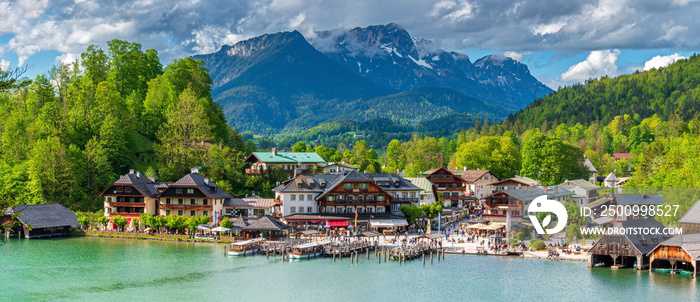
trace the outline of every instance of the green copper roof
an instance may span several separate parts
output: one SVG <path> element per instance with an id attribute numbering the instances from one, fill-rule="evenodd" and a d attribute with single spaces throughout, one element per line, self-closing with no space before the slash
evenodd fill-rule
<path id="1" fill-rule="evenodd" d="M 319 155 L 314 152 L 277 152 L 276 155 L 271 152 L 253 152 L 253 155 L 258 158 L 261 162 L 268 163 L 323 163 L 325 162 Z"/>

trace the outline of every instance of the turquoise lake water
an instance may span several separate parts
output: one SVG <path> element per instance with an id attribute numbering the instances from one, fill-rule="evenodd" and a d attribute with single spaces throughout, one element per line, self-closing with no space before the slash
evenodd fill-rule
<path id="1" fill-rule="evenodd" d="M 90 238 L 67 238 L 46 240 L 11 240 L 0 248 L 0 301 L 7 301 L 215 301 L 423 301 L 428 300 L 455 301 L 611 301 L 695 301 L 700 300 L 697 280 L 687 276 L 650 274 L 646 271 L 627 269 L 612 271 L 608 268 L 587 268 L 584 262 L 553 261 L 507 257 L 447 255 L 445 261 L 423 264 L 419 259 L 402 264 L 389 261 L 378 264 L 375 257 L 360 256 L 360 262 L 353 264 L 347 259 L 333 261 L 331 257 L 283 262 L 280 257 L 267 259 L 263 256 L 231 257 L 223 255 L 224 245 Z"/>

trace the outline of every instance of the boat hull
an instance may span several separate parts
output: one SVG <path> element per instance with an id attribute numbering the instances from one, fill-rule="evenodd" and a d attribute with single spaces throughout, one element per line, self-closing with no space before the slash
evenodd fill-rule
<path id="1" fill-rule="evenodd" d="M 657 273 L 670 273 L 671 271 L 671 269 L 655 269 L 653 270 Z"/>
<path id="2" fill-rule="evenodd" d="M 691 271 L 681 270 L 680 273 L 682 275 L 689 276 L 693 276 L 693 272 Z"/>
<path id="3" fill-rule="evenodd" d="M 316 257 L 321 255 L 320 251 L 316 253 L 306 254 L 290 254 L 289 257 L 291 259 L 302 259 L 312 257 Z"/>
<path id="4" fill-rule="evenodd" d="M 258 249 L 251 249 L 253 250 L 248 250 L 244 252 L 243 251 L 237 252 L 239 251 L 228 251 L 228 255 L 231 256 L 240 256 L 246 254 L 252 254 L 258 251 Z"/>

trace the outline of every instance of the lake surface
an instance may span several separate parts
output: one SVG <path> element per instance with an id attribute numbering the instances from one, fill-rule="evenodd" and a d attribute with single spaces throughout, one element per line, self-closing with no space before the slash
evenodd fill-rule
<path id="1" fill-rule="evenodd" d="M 496 300 L 539 301 L 545 300 L 564 301 L 598 301 L 605 300 L 636 301 L 665 300 L 699 301 L 698 281 L 688 276 L 651 274 L 630 269 L 612 271 L 608 268 L 589 269 L 584 262 L 554 261 L 508 257 L 447 255 L 445 261 L 423 264 L 419 259 L 402 264 L 390 261 L 379 264 L 373 255 L 369 261 L 361 255 L 359 263 L 352 264 L 348 258 L 334 261 L 330 258 L 282 262 L 280 257 L 267 259 L 263 256 L 235 257 L 224 256 L 224 245 L 90 238 L 67 238 L 43 240 L 11 240 L 0 248 L 0 301 L 37 301 L 48 300 L 71 301 L 171 301 L 175 300 L 196 301 L 256 301 L 260 300 L 295 301 L 421 301 L 432 299 L 447 301 L 492 301 Z"/>

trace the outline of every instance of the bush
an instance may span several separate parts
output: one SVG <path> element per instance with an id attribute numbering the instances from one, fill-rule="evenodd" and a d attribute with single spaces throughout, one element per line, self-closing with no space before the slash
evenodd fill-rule
<path id="1" fill-rule="evenodd" d="M 519 244 L 519 240 L 515 238 L 510 238 L 508 242 L 510 246 L 518 246 Z"/>
<path id="2" fill-rule="evenodd" d="M 525 238 L 525 234 L 522 232 L 518 232 L 516 235 L 517 240 L 524 240 Z"/>
<path id="3" fill-rule="evenodd" d="M 542 250 L 546 249 L 546 245 L 545 245 L 544 241 L 543 241 L 539 239 L 534 239 L 530 241 L 530 247 L 534 250 Z"/>

